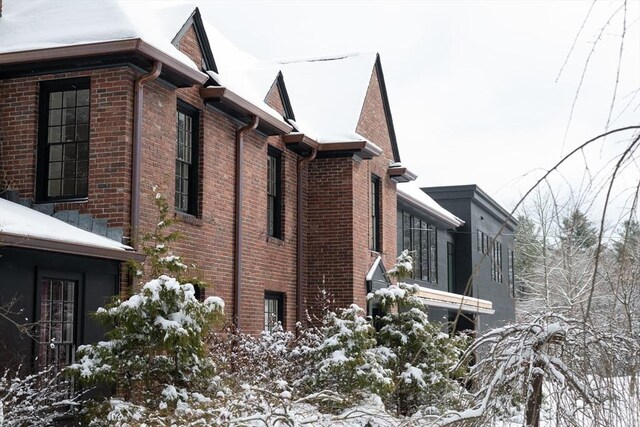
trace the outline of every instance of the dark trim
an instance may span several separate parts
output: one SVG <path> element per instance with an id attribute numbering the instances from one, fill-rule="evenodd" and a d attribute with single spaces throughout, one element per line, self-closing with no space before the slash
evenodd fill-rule
<path id="1" fill-rule="evenodd" d="M 274 238 L 282 239 L 283 235 L 282 229 L 283 231 L 282 222 L 283 218 L 282 213 L 283 209 L 282 184 L 283 179 L 282 174 L 282 151 L 268 144 L 267 152 L 268 156 L 275 159 L 276 177 L 276 194 L 274 198 L 274 203 L 273 232 L 269 234 L 269 227 L 267 227 L 267 235 Z M 268 194 L 267 197 L 271 197 Z"/>
<path id="2" fill-rule="evenodd" d="M 201 159 L 200 128 L 200 110 L 193 106 L 178 98 L 176 105 L 176 111 L 181 112 L 192 119 L 191 142 L 191 164 L 189 170 L 188 207 L 187 211 L 176 208 L 177 211 L 197 217 L 201 217 L 199 192 L 200 190 L 200 163 Z M 177 160 L 177 152 L 175 155 Z"/>
<path id="3" fill-rule="evenodd" d="M 284 117 L 288 120 L 294 120 L 295 122 L 295 117 L 293 109 L 290 100 L 284 79 L 281 71 L 279 71 L 276 80 L 276 84 L 279 91 L 281 101 L 283 105 L 284 109 Z"/>
<path id="4" fill-rule="evenodd" d="M 225 87 L 217 86 L 215 87 L 206 87 L 200 88 L 200 95 L 206 104 L 220 110 L 238 120 L 245 123 L 252 120 L 254 115 L 259 118 L 258 130 L 270 136 L 287 134 L 293 130 L 293 127 L 266 112 Z"/>
<path id="5" fill-rule="evenodd" d="M 389 102 L 385 81 L 380 59 L 380 55 L 376 53 L 376 58 L 375 65 L 378 77 L 378 80 L 383 103 L 384 112 L 388 129 L 395 162 L 401 162 L 400 158 L 396 135 Z"/>
<path id="6" fill-rule="evenodd" d="M 7 78 L 19 75 L 34 75 L 55 72 L 60 69 L 69 70 L 80 68 L 86 69 L 106 66 L 108 64 L 120 64 L 124 62 L 130 62 L 144 69 L 149 68 L 155 60 L 162 62 L 164 66 L 161 78 L 179 87 L 188 87 L 198 84 L 203 84 L 209 80 L 209 76 L 180 61 L 143 41 L 141 38 L 57 47 L 5 53 L 0 54 L 0 78 Z"/>
<path id="7" fill-rule="evenodd" d="M 381 179 L 376 175 L 372 174 L 370 180 L 370 198 L 375 196 L 375 200 L 371 200 L 370 207 L 374 208 L 374 212 L 369 212 L 372 221 L 370 233 L 375 233 L 375 238 L 369 241 L 370 250 L 378 252 L 382 251 L 381 242 L 382 242 L 380 234 L 382 229 L 381 224 L 381 206 L 382 190 Z"/>
<path id="8" fill-rule="evenodd" d="M 264 293 L 264 300 L 272 299 L 273 300 L 277 300 L 278 306 L 277 321 L 280 322 L 284 330 L 285 324 L 285 293 L 282 292 L 266 291 Z M 267 325 L 263 325 L 263 329 L 266 328 Z M 264 312 L 263 315 L 264 318 Z"/>
<path id="9" fill-rule="evenodd" d="M 75 78 L 50 80 L 39 82 L 38 97 L 39 97 L 38 116 L 36 185 L 36 203 L 68 202 L 79 201 L 85 201 L 88 199 L 89 185 L 89 176 L 90 172 L 87 165 L 87 193 L 64 196 L 48 197 L 47 192 L 48 176 L 50 163 L 47 151 L 48 143 L 49 95 L 53 92 L 67 90 L 71 89 L 76 91 L 81 90 L 89 90 L 89 113 L 88 130 L 89 134 L 87 142 L 89 149 L 87 160 L 88 164 L 91 157 L 91 113 L 93 97 L 91 95 L 91 76 Z"/>

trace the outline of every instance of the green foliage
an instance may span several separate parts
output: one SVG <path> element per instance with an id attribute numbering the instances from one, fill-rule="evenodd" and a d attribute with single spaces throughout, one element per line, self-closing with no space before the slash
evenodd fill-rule
<path id="1" fill-rule="evenodd" d="M 324 339 L 317 347 L 310 349 L 309 355 L 314 362 L 315 369 L 308 379 L 314 389 L 319 391 L 326 390 L 334 391 L 350 398 L 346 401 L 352 401 L 370 393 L 385 395 L 390 391 L 392 384 L 389 371 L 385 366 L 388 361 L 389 354 L 378 347 L 376 340 L 376 331 L 364 315 L 364 311 L 354 303 L 349 308 L 343 309 L 338 313 L 328 312 L 321 329 Z"/>
<path id="2" fill-rule="evenodd" d="M 566 217 L 562 220 L 561 235 L 561 239 L 565 247 L 584 249 L 588 249 L 594 247 L 597 242 L 597 234 L 596 229 L 586 215 L 576 208 L 568 217 Z"/>
<path id="3" fill-rule="evenodd" d="M 429 323 L 424 302 L 416 296 L 419 286 L 402 283 L 371 293 L 368 298 L 379 302 L 386 313 L 379 321 L 380 328 L 377 334 L 378 345 L 394 356 L 389 358 L 386 367 L 391 370 L 394 387 L 387 399 L 387 407 L 403 415 L 409 415 L 424 406 L 443 409 L 447 407 L 451 408 L 456 402 L 452 400 L 460 389 L 460 384 L 455 380 L 464 374 L 465 370 L 460 368 L 451 371 L 458 363 L 467 343 L 463 336 L 452 336 L 443 332 L 441 323 Z"/>
<path id="4" fill-rule="evenodd" d="M 171 229 L 175 222 L 171 214 L 171 210 L 166 198 L 162 193 L 158 192 L 157 186 L 153 186 L 153 201 L 158 214 L 157 222 L 153 231 L 145 233 L 140 236 L 140 243 L 143 251 L 147 256 L 144 264 L 131 260 L 127 264 L 130 275 L 147 281 L 165 274 L 176 278 L 182 283 L 189 283 L 200 289 L 204 288 L 208 285 L 195 275 L 188 273 L 189 268 L 180 257 L 173 254 L 170 247 L 172 243 L 177 241 L 182 237 L 179 231 Z"/>
<path id="5" fill-rule="evenodd" d="M 108 333 L 109 341 L 78 347 L 77 362 L 68 369 L 84 384 L 103 382 L 115 384 L 132 402 L 144 402 L 148 399 L 157 399 L 160 391 L 168 386 L 193 386 L 211 376 L 213 366 L 207 358 L 203 337 L 222 319 L 224 304 L 220 298 L 210 297 L 203 302 L 197 301 L 192 284 L 181 284 L 175 279 L 164 275 L 144 285 L 140 291 L 125 301 L 115 301 L 104 308 L 99 309 L 95 315 L 98 320 L 112 328 Z M 135 394 L 128 395 L 135 389 Z"/>

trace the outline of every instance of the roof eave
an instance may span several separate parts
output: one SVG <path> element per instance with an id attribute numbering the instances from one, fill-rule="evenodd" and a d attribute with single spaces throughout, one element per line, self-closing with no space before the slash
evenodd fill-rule
<path id="1" fill-rule="evenodd" d="M 4 246 L 50 251 L 92 257 L 123 261 L 131 260 L 141 262 L 145 260 L 146 256 L 145 254 L 133 251 L 104 248 L 93 246 L 77 244 L 29 236 L 18 235 L 4 232 L 0 232 L 0 240 Z"/>
<path id="2" fill-rule="evenodd" d="M 243 115 L 250 116 L 256 116 L 261 120 L 258 129 L 269 135 L 282 135 L 290 133 L 294 128 L 282 120 L 279 120 L 227 88 L 222 86 L 213 86 L 211 87 L 204 87 L 200 88 L 200 95 L 207 103 L 219 103 L 224 106 Z"/>
<path id="3" fill-rule="evenodd" d="M 391 180 L 397 183 L 401 183 L 413 181 L 417 180 L 417 175 L 406 168 L 407 167 L 390 167 L 388 170 L 388 175 Z"/>
<path id="4" fill-rule="evenodd" d="M 299 155 L 305 157 L 311 154 L 315 150 L 319 149 L 319 143 L 311 138 L 307 136 L 303 133 L 297 132 L 292 132 L 288 134 L 282 136 L 283 142 L 287 148 Z"/>
<path id="5" fill-rule="evenodd" d="M 34 62 L 39 62 L 61 60 L 106 55 L 136 53 L 148 59 L 162 62 L 163 69 L 172 71 L 178 74 L 192 84 L 203 84 L 208 80 L 209 76 L 181 62 L 177 59 L 148 44 L 140 38 L 118 40 L 48 48 L 4 53 L 0 53 L 0 67 L 9 65 L 26 64 Z"/>
<path id="6" fill-rule="evenodd" d="M 332 142 L 320 142 L 318 149 L 318 156 L 323 157 L 356 155 L 363 160 L 369 160 L 380 155 L 382 151 L 378 146 L 366 140 L 354 140 L 356 141 Z"/>

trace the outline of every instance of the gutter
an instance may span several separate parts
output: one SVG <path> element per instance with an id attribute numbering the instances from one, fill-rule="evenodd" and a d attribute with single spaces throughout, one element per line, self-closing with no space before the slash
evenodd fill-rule
<path id="1" fill-rule="evenodd" d="M 297 163 L 297 202 L 296 227 L 297 231 L 296 248 L 296 316 L 297 322 L 302 322 L 304 313 L 303 308 L 304 301 L 303 294 L 303 264 L 304 242 L 304 224 L 303 220 L 304 216 L 303 191 L 303 175 L 304 165 L 315 159 L 318 149 L 314 147 L 311 153 L 306 157 L 299 159 Z"/>
<path id="2" fill-rule="evenodd" d="M 141 137 L 143 113 L 144 89 L 144 84 L 155 79 L 160 75 L 163 65 L 161 61 L 155 61 L 152 69 L 149 73 L 139 76 L 136 80 L 134 86 L 134 103 L 132 165 L 132 184 L 131 207 L 131 243 L 136 249 L 138 246 L 138 235 L 140 219 L 140 183 L 141 161 Z"/>
<path id="3" fill-rule="evenodd" d="M 183 76 L 193 84 L 203 84 L 209 79 L 208 75 L 193 68 L 138 38 L 65 46 L 4 53 L 0 54 L 0 66 L 34 62 L 41 62 L 51 60 L 57 60 L 113 54 L 122 54 L 131 53 L 138 54 L 150 60 L 163 62 L 165 68 Z"/>
<path id="4" fill-rule="evenodd" d="M 146 255 L 132 250 L 127 250 L 111 249 L 94 246 L 77 244 L 46 239 L 42 238 L 11 234 L 13 233 L 0 233 L 2 245 L 14 247 L 48 251 L 100 258 L 123 261 L 132 260 L 140 262 L 145 260 Z"/>
<path id="5" fill-rule="evenodd" d="M 234 282 L 234 309 L 233 322 L 237 329 L 240 327 L 241 305 L 241 288 L 242 266 L 242 212 L 243 184 L 244 180 L 243 169 L 244 133 L 251 130 L 256 130 L 260 120 L 255 114 L 252 118 L 251 123 L 237 130 L 236 135 L 236 175 L 235 183 L 236 187 L 235 210 L 235 231 Z"/>
<path id="6" fill-rule="evenodd" d="M 226 87 L 217 86 L 215 87 L 204 87 L 200 88 L 200 96 L 206 101 L 221 102 L 226 104 L 235 110 L 251 116 L 257 117 L 260 121 L 274 129 L 280 134 L 286 134 L 292 131 L 293 127 L 281 120 L 269 114 L 255 105 L 243 98 Z"/>

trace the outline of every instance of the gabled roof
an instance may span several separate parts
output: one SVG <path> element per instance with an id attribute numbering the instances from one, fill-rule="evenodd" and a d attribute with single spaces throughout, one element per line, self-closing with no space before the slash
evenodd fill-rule
<path id="1" fill-rule="evenodd" d="M 192 14 L 194 7 L 184 3 L 173 3 L 109 0 L 104 0 L 97 2 L 69 2 L 66 7 L 60 1 L 37 0 L 4 0 L 3 14 L 0 23 L 0 54 L 22 51 L 38 50 L 113 41 L 141 39 L 165 54 L 196 71 L 198 66 L 170 43 L 183 24 Z"/>
<path id="2" fill-rule="evenodd" d="M 452 227 L 458 227 L 464 224 L 465 222 L 441 206 L 428 195 L 414 182 L 408 182 L 406 183 L 397 184 L 397 195 L 399 200 L 409 204 L 420 211 Z"/>
<path id="3" fill-rule="evenodd" d="M 0 245 L 28 248 L 118 260 L 126 260 L 130 259 L 143 260 L 144 254 L 136 253 L 131 247 L 99 235 L 86 231 L 57 219 L 16 203 L 0 198 Z"/>
<path id="4" fill-rule="evenodd" d="M 400 161 L 379 55 L 375 53 L 356 53 L 337 56 L 278 61 L 286 82 L 290 101 L 297 118 L 294 124 L 297 130 L 304 133 L 318 142 L 327 144 L 367 140 L 357 132 L 357 126 L 361 115 L 372 74 L 375 70 L 378 74 L 381 93 L 395 161 Z"/>

